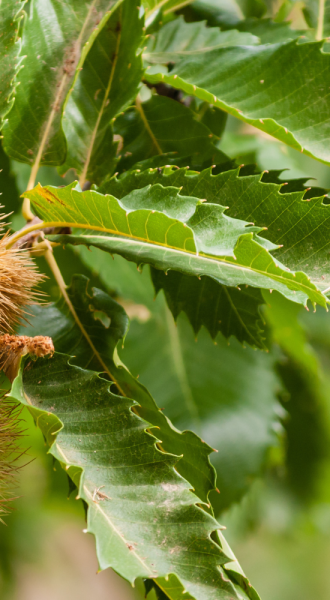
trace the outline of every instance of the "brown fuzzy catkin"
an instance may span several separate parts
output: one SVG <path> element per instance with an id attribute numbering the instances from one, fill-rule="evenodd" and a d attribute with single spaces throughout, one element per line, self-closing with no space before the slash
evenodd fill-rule
<path id="1" fill-rule="evenodd" d="M 37 336 L 33 337 L 23 336 L 18 336 L 6 334 L 0 337 L 0 367 L 4 372 L 9 380 L 12 382 L 15 378 L 18 372 L 20 358 L 28 354 L 37 357 L 53 356 L 54 352 L 54 347 L 52 339 L 47 336 Z"/>

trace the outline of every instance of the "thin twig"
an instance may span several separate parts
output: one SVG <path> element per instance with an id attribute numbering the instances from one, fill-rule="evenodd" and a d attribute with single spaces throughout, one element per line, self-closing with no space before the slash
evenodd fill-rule
<path id="1" fill-rule="evenodd" d="M 324 36 L 323 34 L 324 22 L 325 4 L 325 0 L 319 0 L 318 21 L 317 25 L 316 38 L 318 41 L 322 40 Z"/>
<path id="2" fill-rule="evenodd" d="M 118 383 L 115 377 L 111 373 L 108 367 L 97 350 L 80 320 L 72 303 L 68 295 L 66 285 L 61 272 L 54 257 L 52 250 L 50 248 L 44 255 L 47 262 L 53 274 L 62 295 L 78 327 L 90 346 L 93 352 L 100 364 L 113 382 L 115 383 L 120 393 L 124 396 L 126 395 Z"/>

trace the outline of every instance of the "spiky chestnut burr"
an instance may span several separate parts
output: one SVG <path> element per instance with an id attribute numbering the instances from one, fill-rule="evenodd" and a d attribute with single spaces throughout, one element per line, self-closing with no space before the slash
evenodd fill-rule
<path id="1" fill-rule="evenodd" d="M 54 353 L 52 339 L 41 336 L 30 338 L 26 336 L 8 335 L 20 321 L 28 316 L 28 306 L 39 298 L 35 288 L 42 279 L 27 251 L 19 248 L 8 248 L 9 237 L 6 233 L 0 239 L 0 369 L 4 371 L 9 380 L 13 381 L 17 374 L 21 356 L 28 353 L 38 356 L 43 356 Z M 12 403 L 0 391 L 0 516 L 8 512 L 8 502 L 14 498 L 10 491 L 14 484 L 15 475 L 17 471 L 15 460 L 19 454 L 18 439 L 21 435 L 18 418 L 19 410 L 16 405 Z M 0 235 L 3 228 L 3 224 L 0 224 Z"/>
<path id="2" fill-rule="evenodd" d="M 35 266 L 28 253 L 22 249 L 12 248 L 7 248 L 8 240 L 8 236 L 6 233 L 0 240 L 0 333 L 8 333 L 12 331 L 14 326 L 27 315 L 27 306 L 37 300 L 38 294 L 33 290 L 41 281 L 43 277 L 38 273 Z"/>

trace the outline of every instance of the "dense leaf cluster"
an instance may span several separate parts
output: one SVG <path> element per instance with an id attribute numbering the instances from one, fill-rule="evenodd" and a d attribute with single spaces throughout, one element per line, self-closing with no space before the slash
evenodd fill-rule
<path id="1" fill-rule="evenodd" d="M 30 0 L 23 11 L 25 2 L 4 0 L 0 7 L 0 102 L 3 200 L 8 211 L 17 209 L 17 192 L 8 161 L 26 163 L 29 173 L 25 187 L 23 209 L 25 228 L 17 210 L 7 248 L 24 245 L 54 277 L 60 293 L 47 284 L 53 302 L 31 307 L 31 319 L 23 334 L 51 336 L 56 352 L 51 359 L 25 357 L 11 391 L 12 398 L 29 407 L 47 442 L 49 451 L 65 468 L 78 496 L 87 506 L 87 530 L 94 534 L 100 569 L 110 567 L 133 584 L 138 577 L 146 580 L 146 591 L 171 600 L 257 600 L 259 596 L 249 582 L 223 536 L 215 516 L 242 497 L 254 479 L 272 463 L 272 452 L 282 444 L 284 427 L 288 437 L 287 468 L 295 491 L 301 484 L 295 474 L 295 458 L 302 450 L 296 420 L 304 436 L 307 426 L 295 401 L 298 389 L 305 390 L 306 402 L 319 407 L 318 369 L 298 319 L 302 308 L 327 307 L 330 284 L 329 257 L 330 208 L 325 190 L 308 188 L 304 179 L 285 181 L 280 171 L 261 172 L 256 165 L 244 166 L 223 151 L 222 141 L 228 115 L 329 166 L 330 104 L 330 55 L 323 40 L 330 26 L 327 2 L 320 13 L 312 0 L 303 7 L 308 26 L 303 33 L 286 22 L 286 1 L 275 16 L 261 0 L 233 3 L 161 1 L 113 0 Z M 324 451 L 310 435 L 311 465 Z M 288 426 L 280 400 L 288 391 L 292 396 L 287 408 L 292 420 Z M 323 429 L 320 414 L 314 418 L 316 431 Z M 59 184 L 54 166 L 66 185 Z M 312 487 L 313 465 L 308 473 Z"/>

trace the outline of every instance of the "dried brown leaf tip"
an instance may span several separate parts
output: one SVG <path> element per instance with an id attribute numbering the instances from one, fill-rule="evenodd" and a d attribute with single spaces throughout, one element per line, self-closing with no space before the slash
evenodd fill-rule
<path id="1" fill-rule="evenodd" d="M 4 372 L 10 381 L 14 380 L 18 371 L 20 358 L 27 354 L 37 357 L 41 357 L 52 356 L 54 352 L 54 347 L 52 339 L 46 336 L 37 336 L 33 337 L 23 336 L 18 336 L 7 334 L 0 336 L 0 367 Z"/>
<path id="2" fill-rule="evenodd" d="M 37 300 L 39 294 L 34 289 L 44 277 L 38 273 L 34 264 L 27 251 L 16 248 L 7 248 L 8 240 L 8 236 L 6 233 L 0 240 L 0 333 L 6 333 L 12 331 L 13 327 L 27 314 L 26 309 L 28 305 Z"/>

